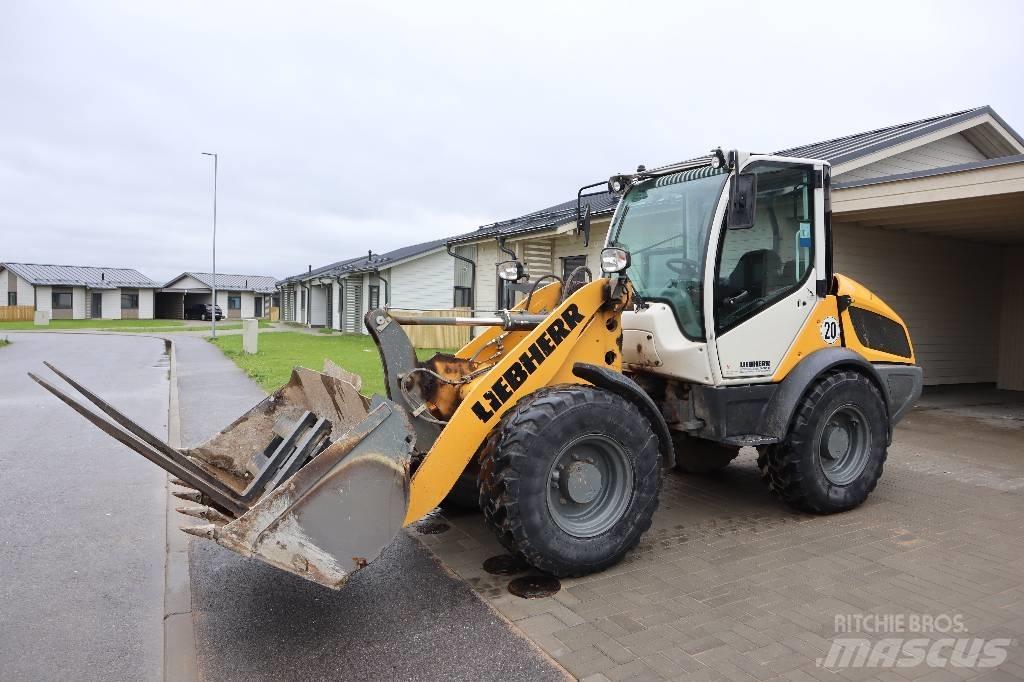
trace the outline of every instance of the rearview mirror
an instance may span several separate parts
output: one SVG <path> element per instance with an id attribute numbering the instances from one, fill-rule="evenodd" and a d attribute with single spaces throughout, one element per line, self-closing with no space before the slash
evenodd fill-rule
<path id="1" fill-rule="evenodd" d="M 727 211 L 726 225 L 727 229 L 748 229 L 754 226 L 756 214 L 756 175 L 752 173 L 742 173 L 732 176 Z"/>
<path id="2" fill-rule="evenodd" d="M 585 211 L 582 215 L 578 215 L 577 220 L 577 229 L 583 236 L 584 240 L 583 247 L 589 246 L 591 219 L 591 208 L 589 204 L 587 204 Z"/>

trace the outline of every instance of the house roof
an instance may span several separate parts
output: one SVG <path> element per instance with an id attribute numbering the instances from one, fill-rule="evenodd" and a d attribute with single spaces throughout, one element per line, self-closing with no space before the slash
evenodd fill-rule
<path id="1" fill-rule="evenodd" d="M 390 267 L 398 263 L 444 247 L 449 240 L 444 238 L 403 247 L 383 254 L 368 253 L 364 256 L 341 261 L 306 272 L 291 276 L 279 282 L 279 284 L 298 281 L 304 281 L 321 276 L 334 277 L 343 275 L 374 271 Z"/>
<path id="2" fill-rule="evenodd" d="M 821 159 L 826 160 L 835 165 L 851 161 L 886 148 L 907 142 L 927 134 L 988 113 L 1012 136 L 1020 143 L 1024 145 L 1024 139 L 1004 122 L 992 108 L 988 105 L 905 123 L 795 147 L 775 152 L 779 155 Z"/>
<path id="3" fill-rule="evenodd" d="M 270 276 L 217 273 L 216 278 L 217 289 L 223 291 L 252 291 L 256 293 L 273 293 L 276 289 L 276 279 Z M 170 288 L 172 284 L 186 276 L 192 277 L 212 290 L 213 273 L 197 272 L 190 271 L 182 273 L 165 284 L 163 288 Z"/>
<path id="4" fill-rule="evenodd" d="M 111 289 L 123 287 L 138 288 L 159 288 L 159 284 L 133 269 L 125 268 L 19 263 L 0 263 L 0 267 L 7 268 L 32 285 L 65 286 L 82 286 L 97 289 Z"/>
<path id="5" fill-rule="evenodd" d="M 821 159 L 835 165 L 852 161 L 892 146 L 899 145 L 925 135 L 986 114 L 990 116 L 1023 146 L 1024 138 L 1006 124 L 991 107 L 986 105 L 965 110 L 790 148 L 773 153 L 777 155 Z M 576 220 L 576 199 L 512 219 L 481 226 L 475 230 L 450 238 L 447 242 L 452 244 L 551 229 Z M 591 205 L 592 216 L 614 212 L 618 197 L 606 192 L 584 197 Z"/>
<path id="6" fill-rule="evenodd" d="M 448 243 L 455 243 L 513 234 L 518 234 L 549 229 L 576 220 L 577 199 L 568 201 L 515 218 L 482 226 L 475 230 L 448 239 Z M 592 216 L 612 213 L 619 198 L 607 191 L 583 196 L 583 205 L 590 204 Z"/>

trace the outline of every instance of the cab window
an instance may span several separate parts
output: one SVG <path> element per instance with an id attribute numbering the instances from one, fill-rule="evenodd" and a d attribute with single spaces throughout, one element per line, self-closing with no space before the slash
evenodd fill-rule
<path id="1" fill-rule="evenodd" d="M 715 327 L 718 333 L 726 331 L 793 292 L 803 283 L 813 263 L 813 168 L 764 162 L 744 170 L 757 174 L 756 222 L 751 228 L 724 230 L 717 264 L 714 306 Z"/>

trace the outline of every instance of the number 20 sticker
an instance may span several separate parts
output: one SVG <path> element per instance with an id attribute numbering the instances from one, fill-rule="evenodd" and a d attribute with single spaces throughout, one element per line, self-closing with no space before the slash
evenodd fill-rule
<path id="1" fill-rule="evenodd" d="M 820 327 L 820 334 L 823 341 L 830 345 L 834 345 L 839 338 L 839 322 L 835 317 L 829 316 L 822 321 Z"/>

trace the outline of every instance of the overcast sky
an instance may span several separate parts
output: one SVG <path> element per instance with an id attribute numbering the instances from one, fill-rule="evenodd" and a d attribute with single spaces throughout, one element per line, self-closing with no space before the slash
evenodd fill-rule
<path id="1" fill-rule="evenodd" d="M 717 145 L 767 151 L 989 103 L 1013 126 L 1024 131 L 1024 2 L 744 2 L 396 3 L 112 2 L 65 3 L 6 0 L 0 11 L 0 261 L 130 266 L 162 281 L 184 270 L 210 270 L 211 166 L 203 151 L 220 153 L 218 269 L 223 272 L 284 276 L 336 260 L 456 234 L 567 200 L 579 186 L 621 171 L 688 158 Z"/>

